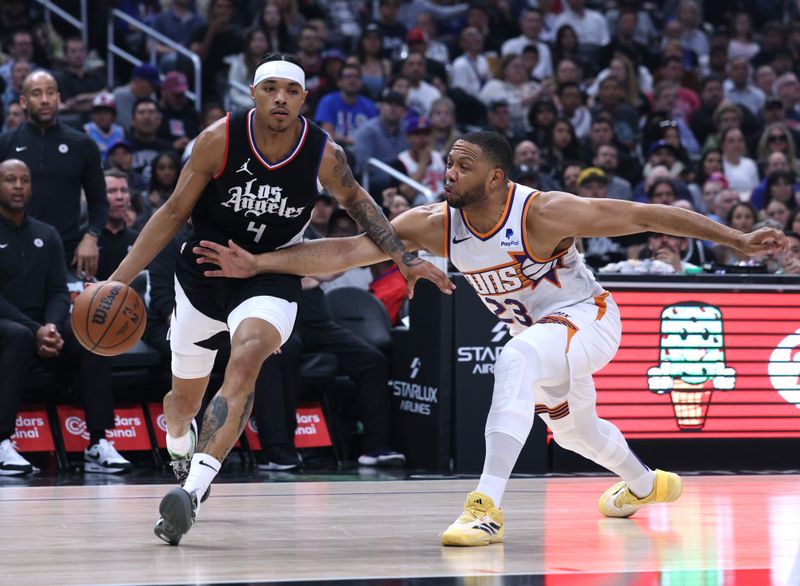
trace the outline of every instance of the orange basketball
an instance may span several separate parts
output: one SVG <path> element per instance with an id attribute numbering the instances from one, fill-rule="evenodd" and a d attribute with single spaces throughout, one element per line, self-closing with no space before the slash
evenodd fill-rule
<path id="1" fill-rule="evenodd" d="M 146 326 L 146 311 L 144 303 L 136 291 L 121 282 L 110 281 L 104 283 L 91 285 L 75 299 L 71 316 L 72 328 L 76 338 L 83 347 L 97 355 L 110 356 L 122 354 L 129 350 L 140 340 Z"/>

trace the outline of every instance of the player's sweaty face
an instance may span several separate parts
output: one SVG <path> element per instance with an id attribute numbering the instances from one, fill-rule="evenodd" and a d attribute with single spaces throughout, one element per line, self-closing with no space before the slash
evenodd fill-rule
<path id="1" fill-rule="evenodd" d="M 484 195 L 487 180 L 490 170 L 481 149 L 476 145 L 459 139 L 452 147 L 447 157 L 445 181 L 445 196 L 449 205 L 456 208 L 463 208 L 481 199 Z"/>
<path id="2" fill-rule="evenodd" d="M 266 120 L 271 130 L 285 130 L 298 116 L 307 94 L 297 82 L 281 78 L 271 78 L 261 82 L 252 89 L 252 96 L 256 104 L 258 115 Z"/>

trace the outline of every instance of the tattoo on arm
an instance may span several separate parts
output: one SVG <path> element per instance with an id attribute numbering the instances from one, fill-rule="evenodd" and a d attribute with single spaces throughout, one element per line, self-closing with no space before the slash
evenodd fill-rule
<path id="1" fill-rule="evenodd" d="M 334 168 L 334 172 L 343 187 L 352 189 L 356 184 L 356 183 L 351 170 L 347 162 L 343 148 L 339 147 L 335 151 L 336 163 Z"/>
<path id="2" fill-rule="evenodd" d="M 347 208 L 348 213 L 364 228 L 368 236 L 386 253 L 393 258 L 402 253 L 410 255 L 402 242 L 375 201 L 368 197 L 356 202 Z M 404 255 L 403 263 L 408 266 L 409 262 Z"/>
<path id="3" fill-rule="evenodd" d="M 205 452 L 207 447 L 216 437 L 217 432 L 225 425 L 228 414 L 228 404 L 226 399 L 218 394 L 212 400 L 208 406 L 205 414 L 201 431 L 197 446 L 199 452 Z"/>
<path id="4" fill-rule="evenodd" d="M 417 252 L 405 252 L 402 257 L 402 261 L 405 266 L 412 266 L 425 262 L 419 258 Z"/>

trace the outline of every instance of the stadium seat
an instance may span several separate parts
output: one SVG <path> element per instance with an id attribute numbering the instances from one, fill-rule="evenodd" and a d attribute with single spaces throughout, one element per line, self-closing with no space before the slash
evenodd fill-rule
<path id="1" fill-rule="evenodd" d="M 387 354 L 390 352 L 392 346 L 391 325 L 388 315 L 384 306 L 372 293 L 355 287 L 342 287 L 331 291 L 326 294 L 330 312 L 335 322 L 354 333 Z"/>

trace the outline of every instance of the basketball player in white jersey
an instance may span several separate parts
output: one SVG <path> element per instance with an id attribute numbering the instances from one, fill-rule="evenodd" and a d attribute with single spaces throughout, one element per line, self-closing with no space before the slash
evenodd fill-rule
<path id="1" fill-rule="evenodd" d="M 619 346 L 621 331 L 619 309 L 581 260 L 575 246 L 575 238 L 624 235 L 652 231 L 719 242 L 750 255 L 786 247 L 782 232 L 766 228 L 746 235 L 693 212 L 669 206 L 605 199 L 587 199 L 560 192 L 541 192 L 507 181 L 513 155 L 507 142 L 495 132 L 468 133 L 455 143 L 447 158 L 446 202 L 412 209 L 392 221 L 398 233 L 408 247 L 447 256 L 466 277 L 487 307 L 509 326 L 513 336 L 497 358 L 492 402 L 486 425 L 486 460 L 477 489 L 468 495 L 463 514 L 442 535 L 443 545 L 475 546 L 502 541 L 505 523 L 500 507 L 506 484 L 537 414 L 548 424 L 557 443 L 611 470 L 623 479 L 600 496 L 599 511 L 608 517 L 628 517 L 644 505 L 677 500 L 683 487 L 678 475 L 646 467 L 629 448 L 619 429 L 596 415 L 596 395 L 592 375 L 611 360 Z M 256 257 L 232 243 L 225 247 L 202 241 L 196 251 L 203 261 L 219 265 L 219 270 L 205 272 L 207 276 L 247 277 L 261 272 L 289 272 L 305 275 L 339 271 L 384 260 L 386 256 L 364 236 L 347 239 L 319 240 Z"/>
<path id="2" fill-rule="evenodd" d="M 432 279 L 446 293 L 453 286 L 445 274 L 407 250 L 371 196 L 354 180 L 343 151 L 318 126 L 298 114 L 307 96 L 303 66 L 291 55 L 269 54 L 258 65 L 250 90 L 256 107 L 229 115 L 208 127 L 201 134 L 170 198 L 148 221 L 134 246 L 109 279 L 130 283 L 192 216 L 192 232 L 181 253 L 176 268 L 176 302 L 170 325 L 173 386 L 164 399 L 168 449 L 180 487 L 168 492 L 159 505 L 161 516 L 154 529 L 157 536 L 175 546 L 193 524 L 197 507 L 250 417 L 254 399 L 254 384 L 262 365 L 292 334 L 300 288 L 299 277 L 287 274 L 258 275 L 246 280 L 206 280 L 192 250 L 202 239 L 225 243 L 236 238 L 250 253 L 259 254 L 301 242 L 311 216 L 314 200 L 323 186 L 397 264 L 409 283 L 409 294 L 418 278 Z M 231 350 L 223 384 L 206 409 L 199 439 L 194 418 L 199 411 L 222 335 L 230 337 Z"/>

